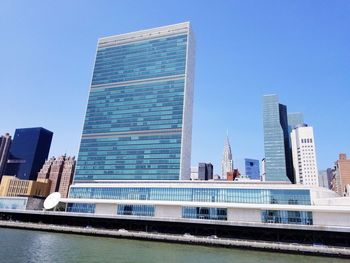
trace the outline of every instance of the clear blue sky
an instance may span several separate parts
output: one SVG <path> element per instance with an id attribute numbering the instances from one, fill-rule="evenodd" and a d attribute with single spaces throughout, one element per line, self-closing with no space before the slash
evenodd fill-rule
<path id="1" fill-rule="evenodd" d="M 50 155 L 68 154 L 77 155 L 94 61 L 97 38 L 186 21 L 191 21 L 196 37 L 196 69 L 192 158 L 192 164 L 202 161 L 213 162 L 215 171 L 219 173 L 224 141 L 228 128 L 235 162 L 241 167 L 245 157 L 261 159 L 263 155 L 262 95 L 273 93 L 279 94 L 281 103 L 286 104 L 290 112 L 302 111 L 306 122 L 314 127 L 319 168 L 323 169 L 331 166 L 340 152 L 350 153 L 350 1 L 331 0 L 251 1 L 157 1 L 153 0 L 97 1 L 27 1 L 1 0 L 0 5 L 0 79 L 1 101 L 0 106 L 1 118 L 0 133 L 14 133 L 15 128 L 41 126 L 54 132 Z"/>

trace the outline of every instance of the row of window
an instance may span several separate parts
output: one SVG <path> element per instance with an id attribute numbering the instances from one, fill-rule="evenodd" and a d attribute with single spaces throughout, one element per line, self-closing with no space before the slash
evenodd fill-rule
<path id="1" fill-rule="evenodd" d="M 15 199 L 9 198 L 7 199 L 3 197 L 0 200 L 0 209 L 10 209 L 21 210 L 25 210 L 26 208 L 27 200 L 25 199 Z"/>
<path id="2" fill-rule="evenodd" d="M 152 205 L 126 205 L 122 204 L 117 206 L 117 214 L 120 215 L 139 216 L 154 216 L 155 212 L 155 207 Z"/>
<path id="3" fill-rule="evenodd" d="M 203 202 L 241 203 L 271 204 L 311 205 L 309 190 L 287 190 L 265 189 L 223 189 L 201 188 L 165 188 L 147 187 L 148 188 L 137 187 L 71 187 L 69 197 L 74 198 L 101 199 L 132 200 L 151 200 Z"/>
<path id="4" fill-rule="evenodd" d="M 185 70 L 186 47 L 183 43 L 186 36 L 177 36 L 164 40 L 164 45 L 160 45 L 159 43 L 150 41 L 144 41 L 125 45 L 99 49 L 97 53 L 92 85 L 96 85 L 108 83 L 135 80 L 145 78 L 159 77 L 172 75 L 183 74 Z"/>
<path id="5" fill-rule="evenodd" d="M 83 134 L 105 133 L 112 132 L 132 132 L 139 131 L 158 130 L 177 129 L 181 129 L 182 127 L 182 122 L 177 123 L 179 124 L 172 124 L 146 125 L 142 126 L 135 124 L 132 125 L 134 126 L 128 125 L 131 127 L 120 127 L 116 128 L 112 127 L 102 128 L 93 128 L 89 126 L 85 126 Z M 109 125 L 112 126 L 114 125 Z"/>
<path id="6" fill-rule="evenodd" d="M 312 212 L 306 211 L 295 211 L 273 210 L 262 210 L 261 213 L 261 222 L 264 223 L 292 224 L 307 225 L 312 225 L 313 221 Z M 200 219 L 207 220 L 220 220 L 227 221 L 227 208 L 192 207 L 182 207 L 182 218 Z M 155 216 L 155 205 L 134 205 L 119 204 L 117 207 L 117 215 L 138 216 L 146 216 L 151 217 Z M 67 212 L 91 213 L 95 213 L 96 205 L 94 204 L 87 204 L 69 203 L 67 207 Z"/>
<path id="7" fill-rule="evenodd" d="M 309 138 L 305 139 L 301 139 L 301 142 L 304 143 L 312 143 L 312 138 Z"/>
<path id="8" fill-rule="evenodd" d="M 261 212 L 261 219 L 263 223 L 271 223 L 290 224 L 311 225 L 313 224 L 312 212 L 304 211 L 293 211 L 273 210 L 265 210 Z"/>
<path id="9" fill-rule="evenodd" d="M 201 219 L 210 220 L 227 220 L 227 209 L 225 208 L 218 208 L 198 207 L 183 207 L 182 210 L 182 217 L 185 218 Z"/>

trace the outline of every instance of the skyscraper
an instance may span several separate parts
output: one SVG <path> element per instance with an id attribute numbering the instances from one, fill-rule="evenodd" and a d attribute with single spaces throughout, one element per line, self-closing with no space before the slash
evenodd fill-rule
<path id="1" fill-rule="evenodd" d="M 288 127 L 289 135 L 292 131 L 296 126 L 304 124 L 304 118 L 303 113 L 299 112 L 294 112 L 296 113 L 289 113 L 287 114 L 288 120 Z"/>
<path id="2" fill-rule="evenodd" d="M 335 163 L 333 174 L 332 190 L 338 193 L 339 195 L 343 196 L 347 195 L 349 197 L 350 193 L 346 191 L 348 190 L 350 183 L 350 159 L 347 158 L 346 154 L 342 153 L 343 154 L 339 154 L 339 158 Z"/>
<path id="3" fill-rule="evenodd" d="M 65 158 L 65 156 L 60 156 L 58 157 L 53 159 L 51 166 L 49 177 L 51 184 L 50 193 L 57 192 L 59 188 L 60 183 L 63 169 Z"/>
<path id="4" fill-rule="evenodd" d="M 232 172 L 234 167 L 233 164 L 232 153 L 230 144 L 229 139 L 227 134 L 226 138 L 226 142 L 225 140 L 223 155 L 222 164 L 222 169 L 221 179 L 227 180 L 227 174 L 228 172 Z"/>
<path id="5" fill-rule="evenodd" d="M 190 167 L 194 62 L 194 42 L 189 22 L 103 38 L 99 39 L 94 69 L 78 158 L 74 182 L 97 180 L 177 180 L 190 178 Z"/>
<path id="6" fill-rule="evenodd" d="M 16 129 L 13 141 L 10 148 L 8 160 L 5 173 L 7 175 L 13 175 L 20 179 L 27 180 L 36 180 L 39 171 L 43 165 L 48 156 L 51 144 L 53 134 L 52 132 L 40 127 L 36 128 L 30 128 Z"/>
<path id="7" fill-rule="evenodd" d="M 265 95 L 263 98 L 263 116 L 264 138 L 265 160 L 265 173 L 266 171 L 265 180 L 268 181 L 279 181 L 294 182 L 292 170 L 292 162 L 290 149 L 287 114 L 287 107 L 284 105 L 279 103 L 277 95 Z"/>
<path id="8" fill-rule="evenodd" d="M 9 150 L 11 143 L 11 137 L 8 132 L 6 134 L 0 137 L 0 182 L 3 174 L 4 174 L 7 161 L 9 152 Z"/>
<path id="9" fill-rule="evenodd" d="M 327 170 L 320 170 L 318 173 L 319 186 L 322 187 L 329 189 L 328 178 Z"/>
<path id="10" fill-rule="evenodd" d="M 76 161 L 74 155 L 73 157 L 65 157 L 64 165 L 63 166 L 61 178 L 59 187 L 58 192 L 60 192 L 61 196 L 61 197 L 65 198 L 68 196 L 69 188 L 72 182 L 76 164 Z"/>
<path id="11" fill-rule="evenodd" d="M 316 158 L 315 141 L 313 132 L 313 128 L 304 124 L 294 127 L 291 133 L 292 152 L 293 160 L 293 166 L 295 177 L 295 183 L 299 184 L 319 186 L 318 171 Z"/>
<path id="12" fill-rule="evenodd" d="M 68 197 L 69 186 L 71 185 L 76 164 L 75 157 L 68 157 L 64 155 L 57 157 L 52 157 L 46 161 L 38 174 L 38 180 L 42 181 L 48 179 L 49 179 L 51 184 L 50 186 L 49 193 L 60 192 L 62 198 Z"/>
<path id="13" fill-rule="evenodd" d="M 210 163 L 199 163 L 198 166 L 198 179 L 201 180 L 209 180 L 213 179 L 213 165 Z"/>
<path id="14" fill-rule="evenodd" d="M 256 180 L 260 180 L 260 173 L 259 160 L 251 159 L 245 159 L 245 175 L 249 177 L 251 179 Z"/>

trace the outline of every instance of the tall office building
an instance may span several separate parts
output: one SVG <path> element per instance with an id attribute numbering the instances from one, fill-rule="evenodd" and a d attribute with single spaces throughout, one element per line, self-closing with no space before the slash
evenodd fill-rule
<path id="1" fill-rule="evenodd" d="M 198 166 L 198 179 L 201 180 L 212 180 L 213 178 L 213 165 L 210 163 L 199 163 Z"/>
<path id="2" fill-rule="evenodd" d="M 49 177 L 51 184 L 50 193 L 57 192 L 59 188 L 60 183 L 63 169 L 64 162 L 65 160 L 65 156 L 59 156 L 52 161 Z"/>
<path id="3" fill-rule="evenodd" d="M 260 173 L 259 160 L 251 159 L 245 159 L 245 175 L 251 179 L 256 180 L 260 180 Z"/>
<path id="4" fill-rule="evenodd" d="M 342 153 L 343 154 L 339 154 L 339 158 L 335 163 L 333 174 L 332 190 L 338 193 L 339 195 L 343 196 L 347 195 L 348 197 L 350 194 L 347 190 L 348 190 L 350 183 L 350 159 L 347 158 L 346 154 Z"/>
<path id="5" fill-rule="evenodd" d="M 43 165 L 42 167 L 38 173 L 37 179 L 47 179 L 49 178 L 52 164 L 55 159 L 55 157 L 51 157 L 51 158 L 46 160 Z"/>
<path id="6" fill-rule="evenodd" d="M 11 143 L 11 137 L 8 132 L 6 134 L 0 137 L 0 182 L 3 174 L 4 174 L 7 161 L 9 152 L 9 150 Z"/>
<path id="7" fill-rule="evenodd" d="M 99 39 L 93 75 L 75 175 L 74 182 L 98 180 L 169 180 L 190 179 L 190 168 L 194 63 L 194 42 L 189 22 L 103 38 Z"/>
<path id="8" fill-rule="evenodd" d="M 329 189 L 328 179 L 328 175 L 327 170 L 320 170 L 318 173 L 319 186 L 322 187 Z"/>
<path id="9" fill-rule="evenodd" d="M 299 112 L 294 112 L 296 113 L 289 113 L 287 114 L 288 120 L 288 127 L 289 135 L 292 131 L 296 126 L 304 124 L 304 118 L 303 113 Z"/>
<path id="10" fill-rule="evenodd" d="M 71 157 L 64 155 L 57 157 L 52 157 L 46 161 L 38 174 L 38 180 L 42 181 L 48 179 L 49 179 L 51 183 L 49 191 L 51 193 L 56 192 L 60 192 L 63 198 L 67 197 L 68 195 L 69 186 L 71 185 L 75 169 L 76 162 L 75 157 Z"/>
<path id="11" fill-rule="evenodd" d="M 14 137 L 10 148 L 9 155 L 6 167 L 5 173 L 6 175 L 15 176 L 20 179 L 25 180 L 36 180 L 39 171 L 43 165 L 48 156 L 51 144 L 53 133 L 50 131 L 40 127 L 36 128 L 30 128 L 16 129 Z"/>
<path id="12" fill-rule="evenodd" d="M 327 175 L 328 185 L 328 189 L 331 189 L 332 191 L 333 185 L 334 169 L 332 168 L 328 168 L 326 169 Z"/>
<path id="13" fill-rule="evenodd" d="M 221 171 L 222 171 L 221 175 L 221 179 L 226 180 L 227 178 L 227 173 L 229 172 L 233 172 L 233 168 L 234 168 L 233 164 L 232 153 L 230 144 L 229 139 L 227 134 L 226 139 L 224 146 L 223 157 L 221 165 L 222 167 Z"/>
<path id="14" fill-rule="evenodd" d="M 264 138 L 265 160 L 265 173 L 266 171 L 265 180 L 268 181 L 277 181 L 294 182 L 292 170 L 292 161 L 290 149 L 290 142 L 288 128 L 287 111 L 287 107 L 279 103 L 277 95 L 265 95 L 263 98 L 263 116 Z"/>
<path id="15" fill-rule="evenodd" d="M 261 162 L 261 181 L 266 181 L 266 173 L 265 158 L 263 158 Z"/>
<path id="16" fill-rule="evenodd" d="M 60 191 L 61 197 L 65 198 L 68 196 L 69 188 L 69 187 L 72 183 L 74 173 L 76 164 L 76 161 L 74 155 L 73 157 L 65 157 L 64 165 L 63 166 L 61 178 L 60 183 L 58 190 L 59 193 Z"/>
<path id="17" fill-rule="evenodd" d="M 295 176 L 295 180 L 297 184 L 302 184 L 306 185 L 319 186 L 318 170 L 317 165 L 316 156 L 315 143 L 313 131 L 313 128 L 304 124 L 304 125 L 295 126 L 291 133 L 292 150 L 293 162 L 293 167 Z"/>

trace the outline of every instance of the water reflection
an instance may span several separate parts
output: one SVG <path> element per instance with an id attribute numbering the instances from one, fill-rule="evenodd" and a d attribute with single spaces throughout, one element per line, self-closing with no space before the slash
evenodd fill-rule
<path id="1" fill-rule="evenodd" d="M 35 263 L 40 262 L 61 263 L 71 263 L 79 262 L 90 263 L 95 262 L 148 263 L 152 262 L 159 263 L 195 262 L 216 263 L 242 263 L 246 262 L 263 263 L 296 263 L 311 263 L 348 262 L 348 260 L 307 256 L 291 255 L 279 253 L 257 252 L 257 251 L 196 246 L 154 242 L 117 239 L 72 235 L 33 231 L 0 228 L 0 262 L 13 263 Z"/>

